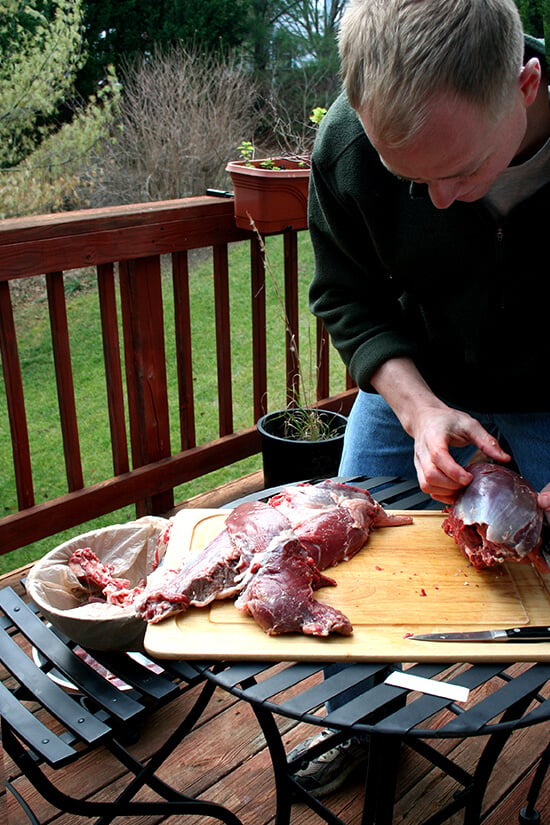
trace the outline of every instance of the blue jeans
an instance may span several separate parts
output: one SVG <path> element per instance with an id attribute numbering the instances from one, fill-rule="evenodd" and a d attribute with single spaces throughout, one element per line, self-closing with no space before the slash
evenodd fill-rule
<path id="1" fill-rule="evenodd" d="M 343 452 L 339 470 L 339 476 L 398 476 L 408 479 L 417 478 L 413 455 L 414 441 L 403 429 L 399 421 L 387 403 L 381 396 L 360 391 L 350 413 L 345 435 Z M 502 446 L 511 453 L 520 472 L 538 491 L 550 481 L 550 413 L 494 414 L 483 414 L 467 411 L 500 441 Z M 478 448 L 471 446 L 450 449 L 455 460 L 463 466 L 467 465 Z M 326 676 L 337 673 L 344 666 L 334 663 L 325 669 Z M 327 710 L 334 711 L 343 702 L 336 698 L 327 703 Z M 348 700 L 360 694 L 360 689 L 350 689 L 346 695 Z"/>
<path id="2" fill-rule="evenodd" d="M 400 476 L 406 478 L 416 478 L 413 455 L 413 440 L 403 429 L 399 421 L 389 406 L 381 396 L 360 391 L 351 411 L 346 429 L 343 452 L 339 472 L 343 476 L 363 475 L 370 476 Z M 510 451 L 520 472 L 539 491 L 550 481 L 550 413 L 532 413 L 490 414 L 466 411 L 476 419 Z M 476 451 L 475 445 L 459 448 L 451 448 L 451 452 L 456 461 L 465 466 Z"/>

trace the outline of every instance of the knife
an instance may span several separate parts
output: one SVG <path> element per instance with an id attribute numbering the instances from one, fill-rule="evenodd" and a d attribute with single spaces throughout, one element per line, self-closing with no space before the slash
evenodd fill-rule
<path id="1" fill-rule="evenodd" d="M 414 640 L 429 641 L 457 642 L 468 641 L 476 642 L 495 641 L 550 641 L 550 626 L 527 626 L 505 629 L 495 629 L 479 631 L 463 632 L 452 632 L 428 634 L 415 635 L 407 637 Z"/>

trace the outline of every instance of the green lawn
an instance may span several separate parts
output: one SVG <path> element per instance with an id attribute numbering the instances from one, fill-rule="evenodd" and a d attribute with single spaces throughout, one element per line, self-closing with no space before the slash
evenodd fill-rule
<path id="1" fill-rule="evenodd" d="M 16 300 L 16 321 L 30 435 L 36 501 L 41 502 L 65 493 L 66 486 L 47 305 L 44 294 L 39 293 Z M 85 484 L 91 484 L 113 475 L 107 416 L 98 302 L 93 273 L 82 272 L 65 275 L 75 390 L 80 430 Z M 213 279 L 211 259 L 200 255 L 191 268 L 193 366 L 198 444 L 218 436 L 215 346 Z M 249 248 L 247 244 L 235 244 L 230 251 L 230 304 L 232 335 L 232 386 L 235 405 L 235 429 L 253 425 L 249 266 Z M 285 405 L 284 323 L 275 290 L 268 275 L 266 294 L 268 309 L 269 410 Z M 132 508 L 125 509 L 0 557 L 0 572 L 4 572 L 39 557 L 66 538 L 94 527 L 126 521 L 134 516 Z M 167 260 L 164 280 L 165 297 L 166 357 L 171 403 L 172 451 L 179 449 L 177 380 L 174 350 L 174 323 L 171 279 Z M 12 468 L 11 445 L 3 383 L 0 389 L 0 497 L 3 515 L 17 510 Z M 300 233 L 300 302 L 304 309 L 300 334 L 304 369 L 309 366 L 308 342 L 314 331 L 313 322 L 307 308 L 307 289 L 313 265 L 308 233 Z M 186 498 L 261 467 L 261 456 L 254 456 L 235 465 L 189 482 L 176 490 L 176 500 Z M 268 242 L 268 257 L 274 274 L 282 271 L 282 238 L 274 237 Z M 334 392 L 343 389 L 343 369 L 332 354 Z"/>

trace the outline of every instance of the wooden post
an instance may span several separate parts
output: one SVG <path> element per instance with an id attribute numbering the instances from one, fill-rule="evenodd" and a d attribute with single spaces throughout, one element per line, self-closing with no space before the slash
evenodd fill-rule
<path id="1" fill-rule="evenodd" d="M 160 260 L 159 255 L 123 262 L 119 270 L 125 350 L 132 460 L 134 468 L 168 457 L 171 453 L 168 403 Z M 158 493 L 137 506 L 137 516 L 147 513 L 161 514 L 171 509 L 175 503 L 172 489 Z"/>

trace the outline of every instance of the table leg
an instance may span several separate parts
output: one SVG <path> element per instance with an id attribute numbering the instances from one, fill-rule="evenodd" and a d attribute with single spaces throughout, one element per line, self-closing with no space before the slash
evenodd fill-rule
<path id="1" fill-rule="evenodd" d="M 402 741 L 400 737 L 394 736 L 369 734 L 369 757 L 365 785 L 365 795 L 362 819 L 362 825 L 392 825 L 395 794 L 399 761 L 399 757 Z"/>
<path id="2" fill-rule="evenodd" d="M 540 815 L 536 809 L 537 800 L 545 777 L 550 765 L 550 743 L 542 755 L 526 799 L 526 806 L 521 809 L 519 817 L 520 825 L 539 825 L 540 821 Z"/>
<path id="3" fill-rule="evenodd" d="M 274 717 L 272 713 L 254 705 L 253 710 L 262 730 L 270 754 L 273 770 L 276 794 L 276 808 L 275 825 L 290 825 L 292 795 L 291 797 L 291 788 L 288 778 L 286 752 L 283 745 L 281 735 Z"/>
<path id="4" fill-rule="evenodd" d="M 6 789 L 5 770 L 5 766 L 4 761 L 7 760 L 7 755 L 5 756 L 1 741 L 0 743 L 0 822 L 8 822 L 7 809 Z"/>
<path id="5" fill-rule="evenodd" d="M 513 730 L 491 734 L 483 750 L 474 773 L 473 782 L 468 795 L 465 807 L 464 825 L 480 825 L 482 804 L 490 777 L 497 760 L 505 745 L 512 735 Z M 532 698 L 532 694 L 527 694 L 509 708 L 502 716 L 501 722 L 520 717 L 528 707 Z"/>
<path id="6" fill-rule="evenodd" d="M 276 793 L 276 809 L 274 825 L 290 825 L 291 809 L 293 802 L 303 802 L 322 819 L 329 825 L 345 825 L 347 824 L 321 802 L 299 786 L 292 778 L 289 768 L 286 754 L 281 735 L 274 716 L 271 712 L 254 704 L 253 710 L 262 730 L 271 757 Z"/>

